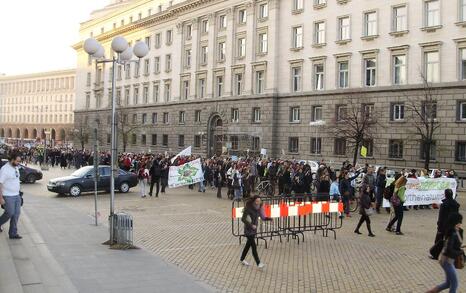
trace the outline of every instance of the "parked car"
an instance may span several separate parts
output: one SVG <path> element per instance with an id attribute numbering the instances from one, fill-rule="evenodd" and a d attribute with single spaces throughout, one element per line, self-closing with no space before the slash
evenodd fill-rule
<path id="1" fill-rule="evenodd" d="M 20 177 L 20 181 L 23 183 L 29 183 L 34 184 L 37 180 L 41 180 L 43 177 L 43 173 L 39 170 L 32 168 L 26 166 L 20 163 L 19 167 Z M 0 168 L 9 161 L 5 159 L 1 159 L 3 160 L 0 160 Z"/>
<path id="2" fill-rule="evenodd" d="M 88 166 L 78 169 L 69 176 L 52 179 L 48 182 L 47 187 L 48 190 L 59 194 L 68 194 L 75 197 L 79 196 L 84 192 L 94 191 L 94 178 L 95 172 L 93 166 Z M 123 193 L 127 193 L 131 188 L 136 186 L 138 182 L 136 174 L 119 169 L 119 175 L 115 179 L 115 188 Z M 99 166 L 98 191 L 103 191 L 110 192 L 111 166 Z"/>

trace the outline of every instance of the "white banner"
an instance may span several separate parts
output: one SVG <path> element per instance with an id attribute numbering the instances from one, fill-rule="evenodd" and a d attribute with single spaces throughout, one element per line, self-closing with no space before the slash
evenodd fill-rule
<path id="1" fill-rule="evenodd" d="M 171 166 L 169 169 L 168 186 L 171 188 L 176 187 L 193 184 L 204 180 L 204 175 L 202 169 L 201 162 L 201 158 L 193 161 L 186 163 L 180 166 Z"/>
<path id="2" fill-rule="evenodd" d="M 453 192 L 453 197 L 456 198 L 456 191 L 457 183 L 454 178 L 423 178 L 421 177 L 417 179 L 412 178 L 408 178 L 408 181 L 406 185 L 406 193 L 405 191 L 406 201 L 403 206 L 420 205 L 440 204 L 444 197 L 444 190 L 450 188 Z M 383 207 L 390 207 L 390 204 L 388 200 L 384 199 L 383 202 Z"/>
<path id="3" fill-rule="evenodd" d="M 181 156 L 190 156 L 192 152 L 192 147 L 190 146 L 188 147 L 187 148 L 183 150 L 174 157 L 171 159 L 171 163 L 173 163 L 176 159 L 177 158 Z"/>

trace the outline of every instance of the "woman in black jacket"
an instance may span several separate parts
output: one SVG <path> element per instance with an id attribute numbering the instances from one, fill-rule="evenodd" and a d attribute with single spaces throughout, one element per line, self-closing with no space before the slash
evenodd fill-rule
<path id="1" fill-rule="evenodd" d="M 354 233 L 358 234 L 362 234 L 359 230 L 359 229 L 365 221 L 366 222 L 368 231 L 369 232 L 368 236 L 370 237 L 374 237 L 376 236 L 372 233 L 371 228 L 370 216 L 367 212 L 371 207 L 371 202 L 370 195 L 371 189 L 369 185 L 363 185 L 362 187 L 361 185 L 360 199 L 360 203 L 359 212 L 361 216 L 360 220 L 354 232 Z"/>
<path id="2" fill-rule="evenodd" d="M 464 255 L 464 251 L 462 249 L 462 231 L 461 227 L 462 221 L 462 215 L 458 213 L 454 213 L 449 216 L 447 223 L 446 241 L 439 261 L 442 268 L 445 272 L 446 276 L 446 281 L 439 285 L 428 291 L 428 293 L 434 293 L 442 291 L 449 288 L 449 293 L 456 293 L 458 288 L 458 279 L 455 268 L 454 264 L 455 260 L 458 256 Z"/>
<path id="3" fill-rule="evenodd" d="M 241 219 L 244 224 L 244 233 L 247 239 L 247 241 L 242 253 L 240 260 L 243 265 L 248 266 L 250 265 L 245 259 L 247 255 L 250 247 L 252 249 L 252 253 L 257 265 L 261 269 L 266 266 L 260 260 L 257 251 L 257 247 L 255 241 L 255 237 L 257 233 L 258 220 L 260 216 L 260 218 L 265 221 L 272 220 L 266 217 L 265 216 L 262 210 L 262 205 L 261 200 L 259 196 L 255 196 L 248 200 L 244 209 L 243 210 L 243 214 Z"/>

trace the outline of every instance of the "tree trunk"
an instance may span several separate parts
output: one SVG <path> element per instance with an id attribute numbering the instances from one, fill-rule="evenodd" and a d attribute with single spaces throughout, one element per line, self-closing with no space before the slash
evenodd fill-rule
<path id="1" fill-rule="evenodd" d="M 357 158 L 358 158 L 359 146 L 360 143 L 358 142 L 356 142 L 356 144 L 353 155 L 353 166 L 356 166 Z"/>
<path id="2" fill-rule="evenodd" d="M 424 145 L 424 159 L 425 157 L 424 164 L 424 170 L 425 168 L 428 172 L 429 170 L 430 160 L 431 142 L 425 142 Z"/>

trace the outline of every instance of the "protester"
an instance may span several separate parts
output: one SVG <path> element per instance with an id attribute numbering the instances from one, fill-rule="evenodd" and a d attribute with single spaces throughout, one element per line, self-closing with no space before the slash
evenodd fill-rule
<path id="1" fill-rule="evenodd" d="M 371 189 L 369 185 L 363 185 L 362 187 L 361 185 L 360 199 L 360 203 L 359 201 L 360 206 L 359 211 L 361 217 L 354 232 L 354 233 L 358 234 L 362 234 L 359 230 L 363 223 L 366 222 L 368 232 L 369 232 L 368 236 L 371 237 L 375 237 L 375 236 L 372 232 L 371 228 L 371 224 L 370 217 L 372 212 L 371 207 L 371 202 L 370 195 Z"/>
<path id="2" fill-rule="evenodd" d="M 18 166 L 21 162 L 21 158 L 16 152 L 12 152 L 9 157 L 9 161 L 0 170 L 0 204 L 5 210 L 0 219 L 0 232 L 2 231 L 1 226 L 9 220 L 10 221 L 9 232 L 9 239 L 19 239 L 23 238 L 18 233 L 17 224 L 19 219 L 21 208 L 20 183 L 20 175 Z"/>
<path id="3" fill-rule="evenodd" d="M 147 197 L 146 196 L 146 184 L 147 180 L 149 177 L 149 173 L 147 169 L 146 168 L 145 163 L 140 163 L 139 165 L 138 176 L 140 190 L 141 196 L 143 198 Z"/>
<path id="4" fill-rule="evenodd" d="M 380 214 L 380 209 L 382 205 L 383 199 L 383 195 L 386 184 L 386 172 L 385 168 L 380 168 L 377 172 L 376 180 L 375 184 L 376 202 L 376 212 Z"/>
<path id="5" fill-rule="evenodd" d="M 396 235 L 404 235 L 401 231 L 401 227 L 403 218 L 403 214 L 404 210 L 403 206 L 406 200 L 405 194 L 407 181 L 406 177 L 402 176 L 395 182 L 395 188 L 394 193 L 391 199 L 391 204 L 393 205 L 395 216 L 389 223 L 386 230 L 390 232 L 392 231 L 392 227 L 396 221 L 397 222 L 396 231 Z"/>
<path id="6" fill-rule="evenodd" d="M 271 220 L 271 218 L 267 218 L 261 210 L 262 206 L 261 200 L 259 196 L 255 196 L 248 200 L 244 209 L 243 210 L 243 214 L 241 219 L 244 224 L 244 233 L 247 239 L 247 241 L 240 258 L 241 263 L 246 266 L 250 265 L 245 259 L 251 247 L 252 253 L 256 263 L 259 269 L 265 268 L 265 264 L 261 262 L 257 252 L 257 248 L 255 240 L 255 236 L 257 233 L 258 220 L 260 216 L 260 218 L 265 221 Z"/>
<path id="7" fill-rule="evenodd" d="M 450 293 L 456 293 L 458 288 L 458 278 L 455 267 L 455 259 L 458 257 L 464 256 L 464 251 L 462 250 L 463 236 L 463 231 L 461 228 L 462 220 L 463 218 L 461 214 L 457 213 L 452 213 L 448 218 L 446 225 L 446 233 L 445 231 L 446 242 L 440 257 L 440 264 L 445 273 L 446 277 L 445 282 L 435 287 L 428 291 L 428 293 L 434 293 L 442 291 L 448 289 Z"/>

